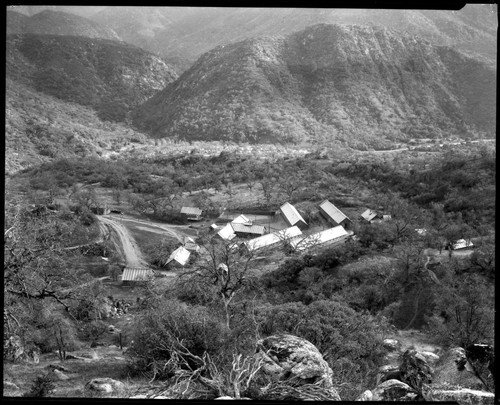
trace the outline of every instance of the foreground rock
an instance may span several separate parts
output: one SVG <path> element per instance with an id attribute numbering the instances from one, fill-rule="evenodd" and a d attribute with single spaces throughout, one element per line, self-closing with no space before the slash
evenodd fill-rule
<path id="1" fill-rule="evenodd" d="M 321 354 L 313 344 L 306 340 L 293 335 L 283 334 L 278 334 L 262 339 L 257 342 L 257 348 L 256 359 L 262 359 L 262 369 L 264 373 L 271 377 L 274 381 L 289 382 L 296 386 L 314 385 L 322 389 L 327 396 L 329 400 L 339 401 L 340 398 L 333 385 L 332 378 L 332 371 L 328 364 L 323 358 Z M 296 399 L 303 399 L 298 392 Z M 293 394 L 289 393 L 292 396 L 288 399 L 293 399 Z"/>
<path id="2" fill-rule="evenodd" d="M 95 378 L 87 383 L 84 388 L 84 391 L 88 394 L 92 395 L 109 396 L 119 396 L 123 395 L 125 390 L 125 386 L 122 382 L 109 378 Z"/>
<path id="3" fill-rule="evenodd" d="M 384 382 L 378 385 L 372 392 L 372 401 L 414 401 L 418 398 L 418 393 L 407 384 L 395 379 L 391 379 Z"/>
<path id="4" fill-rule="evenodd" d="M 467 360 L 472 367 L 475 374 L 482 382 L 487 390 L 494 392 L 495 386 L 495 370 L 494 347 L 486 344 L 473 344 L 465 347 L 465 353 Z"/>
<path id="5" fill-rule="evenodd" d="M 433 370 L 428 364 L 424 356 L 419 352 L 415 350 L 407 350 L 402 357 L 402 361 L 399 367 L 401 381 L 407 384 L 420 392 L 423 384 L 428 384 L 432 383 L 432 378 Z"/>

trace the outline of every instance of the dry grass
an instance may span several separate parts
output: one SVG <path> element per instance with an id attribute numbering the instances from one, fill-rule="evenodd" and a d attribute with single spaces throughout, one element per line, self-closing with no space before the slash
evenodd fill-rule
<path id="1" fill-rule="evenodd" d="M 4 392 L 4 396 L 20 396 L 24 393 L 29 391 L 33 382 L 37 376 L 45 375 L 51 371 L 49 365 L 61 365 L 69 371 L 63 373 L 70 378 L 63 381 L 55 380 L 56 389 L 51 396 L 56 397 L 83 397 L 83 386 L 89 381 L 94 378 L 106 377 L 119 380 L 125 383 L 127 387 L 131 384 L 126 379 L 127 362 L 125 357 L 119 348 L 111 348 L 103 347 L 101 348 L 82 350 L 70 353 L 77 356 L 83 355 L 89 357 L 84 360 L 68 360 L 61 362 L 56 354 L 52 353 L 42 355 L 38 364 L 22 363 L 13 364 L 11 363 L 4 363 L 4 381 L 10 381 L 18 386 L 20 390 L 15 390 L 9 389 Z"/>

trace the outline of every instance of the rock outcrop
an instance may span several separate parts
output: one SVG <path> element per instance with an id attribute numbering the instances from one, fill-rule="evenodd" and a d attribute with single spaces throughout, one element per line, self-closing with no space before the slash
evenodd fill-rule
<path id="1" fill-rule="evenodd" d="M 401 381 L 406 383 L 416 390 L 420 391 L 423 384 L 428 384 L 432 383 L 432 377 L 433 371 L 422 354 L 415 350 L 407 350 L 403 355 L 399 369 L 401 376 Z"/>
<path id="2" fill-rule="evenodd" d="M 84 391 L 92 394 L 90 395 L 96 394 L 102 396 L 115 396 L 119 397 L 124 394 L 125 389 L 125 385 L 121 382 L 110 378 L 95 378 L 85 384 Z"/>
<path id="3" fill-rule="evenodd" d="M 306 340 L 293 335 L 283 334 L 278 334 L 262 339 L 257 342 L 257 352 L 255 356 L 263 361 L 262 367 L 262 371 L 269 376 L 275 381 L 289 383 L 295 386 L 314 385 L 323 389 L 327 394 L 330 400 L 341 400 L 333 385 L 332 378 L 332 371 L 328 364 L 323 358 L 321 354 L 313 344 Z"/>

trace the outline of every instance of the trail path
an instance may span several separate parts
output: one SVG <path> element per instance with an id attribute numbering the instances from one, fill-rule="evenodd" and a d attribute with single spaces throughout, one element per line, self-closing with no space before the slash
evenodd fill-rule
<path id="1" fill-rule="evenodd" d="M 113 229 L 116 233 L 120 241 L 121 247 L 122 252 L 123 252 L 127 267 L 146 267 L 148 266 L 147 262 L 143 259 L 142 255 L 134 239 L 130 234 L 124 225 L 120 223 L 120 222 L 110 218 L 102 216 L 97 216 L 100 221 L 107 226 Z"/>

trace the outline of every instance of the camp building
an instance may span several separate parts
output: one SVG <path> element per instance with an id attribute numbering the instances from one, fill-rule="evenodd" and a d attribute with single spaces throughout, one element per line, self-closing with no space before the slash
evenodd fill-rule
<path id="1" fill-rule="evenodd" d="M 138 268 L 131 268 L 127 267 L 123 270 L 122 277 L 122 284 L 126 286 L 133 284 L 142 283 L 148 280 L 154 276 L 154 272 L 150 269 Z"/>
<path id="2" fill-rule="evenodd" d="M 294 206 L 287 202 L 280 207 L 280 213 L 283 219 L 289 227 L 297 226 L 299 229 L 303 229 L 309 226 Z"/>
<path id="3" fill-rule="evenodd" d="M 186 215 L 188 220 L 198 221 L 201 220 L 201 217 L 203 210 L 199 208 L 195 207 L 182 207 L 180 213 Z"/>
<path id="4" fill-rule="evenodd" d="M 325 199 L 319 206 L 319 211 L 324 218 L 330 223 L 335 226 L 341 225 L 346 229 L 350 229 L 352 226 L 352 221 L 343 213 L 329 201 Z"/>
<path id="5" fill-rule="evenodd" d="M 377 222 L 382 220 L 382 215 L 381 215 L 375 211 L 371 210 L 372 209 L 368 209 L 361 214 L 361 218 L 365 220 L 370 223 L 375 222 Z"/>
<path id="6" fill-rule="evenodd" d="M 302 233 L 298 226 L 295 226 L 261 236 L 257 238 L 252 239 L 248 241 L 244 242 L 244 246 L 251 252 L 264 248 L 268 248 L 279 244 L 280 243 L 284 243 L 288 240 L 297 236 L 301 235 Z"/>
<path id="7" fill-rule="evenodd" d="M 171 264 L 176 265 L 185 266 L 188 262 L 191 252 L 181 245 L 180 247 L 173 251 L 166 262 L 166 264 L 173 263 Z"/>
<path id="8" fill-rule="evenodd" d="M 307 236 L 303 238 L 299 237 L 298 238 L 294 238 L 290 241 L 290 245 L 294 250 L 301 251 L 309 249 L 316 247 L 322 247 L 336 243 L 345 241 L 349 234 L 341 225 Z"/>

